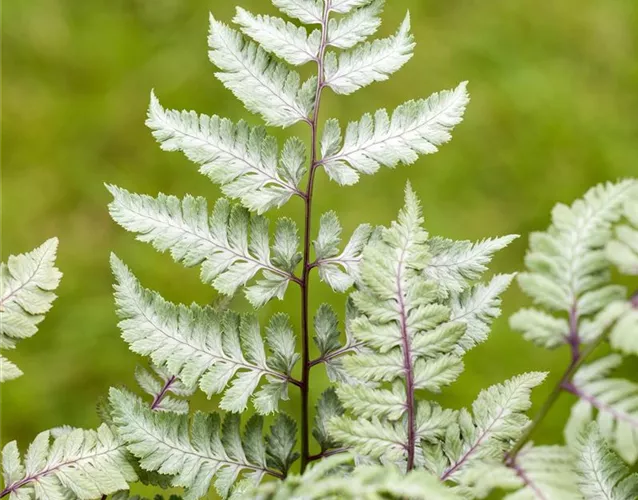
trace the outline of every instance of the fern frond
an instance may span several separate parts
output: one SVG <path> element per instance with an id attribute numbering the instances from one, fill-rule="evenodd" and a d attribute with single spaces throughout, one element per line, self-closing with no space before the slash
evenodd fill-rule
<path id="1" fill-rule="evenodd" d="M 337 56 L 332 53 L 326 54 L 325 63 L 325 85 L 338 94 L 350 94 L 374 82 L 387 80 L 391 74 L 399 70 L 413 55 L 412 50 L 415 45 L 413 37 L 410 33 L 410 17 L 408 13 L 397 33 L 389 38 L 367 42 L 352 49 L 341 53 Z"/>
<path id="2" fill-rule="evenodd" d="M 48 240 L 39 247 L 26 254 L 10 255 L 6 264 L 0 264 L 0 349 L 11 349 L 15 347 L 17 341 L 33 336 L 37 331 L 37 326 L 44 318 L 44 314 L 49 311 L 56 296 L 53 292 L 59 284 L 62 274 L 55 266 L 56 253 L 58 244 L 57 237 Z M 3 356 L 0 356 L 0 382 L 14 379 L 22 375 L 22 371 L 18 367 Z"/>
<path id="3" fill-rule="evenodd" d="M 111 389 L 110 398 L 114 421 L 130 452 L 138 458 L 142 468 L 174 476 L 173 486 L 186 488 L 185 500 L 190 500 L 205 497 L 214 479 L 217 492 L 223 497 L 227 496 L 241 473 L 258 483 L 265 474 L 283 478 L 286 471 L 276 470 L 269 465 L 267 447 L 262 435 L 263 419 L 255 415 L 247 422 L 243 437 L 240 432 L 240 417 L 229 413 L 222 423 L 218 414 L 195 413 L 189 425 L 189 418 L 184 415 L 154 412 L 139 398 L 123 390 Z M 294 440 L 294 434 L 286 439 Z"/>
<path id="4" fill-rule="evenodd" d="M 273 207 L 282 207 L 293 195 L 300 194 L 298 186 L 305 172 L 305 148 L 299 139 L 291 138 L 286 141 L 280 159 L 278 159 L 278 144 L 274 137 L 267 135 L 264 127 L 252 127 L 242 120 L 236 124 L 227 119 L 216 116 L 199 115 L 193 111 L 181 111 L 164 109 L 152 92 L 146 125 L 153 131 L 153 135 L 165 151 L 181 151 L 193 162 L 201 165 L 200 172 L 222 187 L 222 192 L 228 197 L 239 199 L 245 207 L 260 214 Z"/>
<path id="5" fill-rule="evenodd" d="M 325 282 L 335 291 L 344 292 L 353 285 L 357 275 L 357 271 L 363 249 L 370 239 L 372 228 L 369 224 L 362 224 L 355 230 L 349 242 L 340 254 L 339 249 L 342 229 L 335 212 L 328 212 L 322 215 L 317 239 L 314 242 L 316 260 L 314 265 L 318 268 L 320 278 Z"/>
<path id="6" fill-rule="evenodd" d="M 452 293 L 427 276 L 426 269 L 431 261 L 430 240 L 422 227 L 423 219 L 418 201 L 409 186 L 406 190 L 406 201 L 397 221 L 366 246 L 360 266 L 357 290 L 351 296 L 356 311 L 348 326 L 362 351 L 355 356 L 344 356 L 344 367 L 355 383 L 365 383 L 369 386 L 339 384 L 337 391 L 343 405 L 355 418 L 344 416 L 333 420 L 331 424 L 334 438 L 364 455 L 371 453 L 386 460 L 407 459 L 408 469 L 424 460 L 415 446 L 421 441 L 436 442 L 457 418 L 456 414 L 427 402 L 415 402 L 415 391 L 421 388 L 435 393 L 455 381 L 463 369 L 461 357 L 464 352 L 486 338 L 490 322 L 500 314 L 498 297 L 510 283 L 513 275 L 497 275 L 488 285 L 464 286 L 462 294 Z M 370 445 L 374 427 L 385 437 L 386 444 Z M 537 374 L 532 374 L 522 383 L 521 394 L 528 387 L 539 382 Z M 476 408 L 483 409 L 482 399 L 497 396 L 487 393 L 480 396 Z M 362 434 L 363 421 L 369 430 Z M 478 277 L 480 271 L 475 269 L 473 277 Z"/>
<path id="7" fill-rule="evenodd" d="M 245 208 L 231 204 L 225 199 L 218 200 L 209 219 L 206 199 L 187 195 L 183 200 L 160 193 L 156 198 L 135 194 L 114 186 L 107 186 L 114 198 L 108 207 L 112 218 L 125 229 L 138 234 L 138 240 L 151 243 L 158 251 L 170 251 L 174 260 L 188 266 L 202 265 L 201 278 L 206 283 L 211 283 L 216 290 L 227 295 L 232 295 L 261 271 L 263 278 L 246 288 L 246 296 L 253 306 L 259 307 L 274 297 L 283 298 L 289 282 L 295 280 L 293 273 L 300 259 L 297 230 L 293 223 L 287 219 L 280 219 L 277 225 L 272 258 L 267 218 L 251 215 Z"/>
<path id="8" fill-rule="evenodd" d="M 336 498 L 347 500 L 357 500 L 362 499 L 379 500 L 384 499 L 399 500 L 407 498 L 418 500 L 434 499 L 441 500 L 458 500 L 462 498 L 450 489 L 441 484 L 435 477 L 421 470 L 416 470 L 405 474 L 394 466 L 365 465 L 356 467 L 350 471 L 352 459 L 347 453 L 328 458 L 309 467 L 302 476 L 292 475 L 281 483 L 271 482 L 262 484 L 255 493 L 247 492 L 243 497 L 258 500 L 301 498 L 323 499 Z"/>
<path id="9" fill-rule="evenodd" d="M 598 430 L 597 425 L 592 423 L 587 426 L 580 439 L 579 447 L 580 457 L 577 464 L 580 491 L 586 500 L 597 500 L 601 499 L 618 500 L 632 500 L 638 497 L 638 474 L 632 474 L 626 465 L 610 449 Z"/>
<path id="10" fill-rule="evenodd" d="M 638 187 L 636 187 L 634 195 L 625 202 L 623 215 L 628 219 L 626 224 L 618 225 L 615 229 L 614 239 L 609 242 L 605 250 L 607 258 L 619 269 L 621 273 L 628 275 L 638 275 Z"/>
<path id="11" fill-rule="evenodd" d="M 358 290 L 351 295 L 356 315 L 348 324 L 353 336 L 369 351 L 344 358 L 344 368 L 356 380 L 367 383 L 390 382 L 394 384 L 391 390 L 376 386 L 353 390 L 346 385 L 340 386 L 338 392 L 344 406 L 350 410 L 355 419 L 345 416 L 332 421 L 329 428 L 336 440 L 354 448 L 359 453 L 389 460 L 408 460 L 410 469 L 414 460 L 417 424 L 419 409 L 414 400 L 414 391 L 419 388 L 435 391 L 455 380 L 462 368 L 461 359 L 449 353 L 454 347 L 427 350 L 423 346 L 430 339 L 441 338 L 439 329 L 450 317 L 450 308 L 435 302 L 439 296 L 436 284 L 423 278 L 423 270 L 428 261 L 427 234 L 421 227 L 423 220 L 419 203 L 409 185 L 406 191 L 406 201 L 397 221 L 382 231 L 380 239 L 367 246 L 363 254 Z"/>
<path id="12" fill-rule="evenodd" d="M 128 462 L 126 448 L 120 438 L 110 430 L 106 424 L 95 430 L 74 429 L 55 437 L 51 444 L 51 431 L 41 432 L 31 444 L 23 460 L 20 456 L 16 441 L 11 441 L 2 450 L 2 467 L 5 487 L 0 496 L 10 495 L 11 500 L 44 499 L 63 499 L 68 498 L 84 500 L 93 499 L 119 491 L 128 489 L 128 484 L 137 481 L 136 473 Z"/>
<path id="13" fill-rule="evenodd" d="M 411 164 L 417 160 L 419 154 L 429 154 L 438 151 L 437 147 L 449 141 L 451 129 L 460 122 L 469 99 L 464 81 L 454 90 L 437 93 L 424 100 L 410 101 L 398 107 L 390 118 L 385 110 L 376 111 L 374 118 L 368 114 L 364 115 L 360 121 L 349 123 L 343 144 L 339 149 L 339 134 L 336 122 L 327 122 L 322 141 L 322 151 L 327 152 L 321 162 L 328 175 L 339 184 L 353 184 L 358 181 L 360 173 L 373 174 L 382 166 L 393 167 L 400 163 Z"/>
<path id="14" fill-rule="evenodd" d="M 272 16 L 255 15 L 237 6 L 237 13 L 233 21 L 240 26 L 243 33 L 254 40 L 266 51 L 294 65 L 302 65 L 317 58 L 321 39 L 321 33 L 318 29 L 308 34 L 305 28 L 299 27 L 294 24 Z"/>
<path id="15" fill-rule="evenodd" d="M 540 384 L 545 379 L 546 373 L 531 372 L 517 376 L 501 384 L 497 384 L 481 392 L 472 405 L 472 415 L 466 410 L 460 410 L 456 424 L 448 426 L 444 441 L 440 444 L 426 445 L 424 449 L 427 461 L 427 466 L 435 472 L 441 472 L 441 480 L 451 480 L 463 485 L 465 472 L 472 469 L 473 465 L 489 459 L 501 460 L 511 443 L 519 437 L 529 421 L 525 413 L 531 406 L 530 395 L 532 389 Z"/>
<path id="16" fill-rule="evenodd" d="M 245 40 L 241 34 L 218 21 L 211 14 L 210 18 L 209 55 L 210 61 L 220 69 L 216 76 L 235 96 L 243 102 L 247 109 L 262 116 L 268 125 L 287 127 L 302 120 L 307 121 L 313 110 L 316 85 L 316 78 L 311 78 L 301 86 L 299 74 L 288 69 L 284 64 L 272 59 L 270 55 L 257 44 Z"/>
<path id="17" fill-rule="evenodd" d="M 151 358 L 154 364 L 164 365 L 188 386 L 197 383 L 208 396 L 224 392 L 220 405 L 222 409 L 233 412 L 244 411 L 251 394 L 257 411 L 265 415 L 276 410 L 279 399 L 287 399 L 287 385 L 293 380 L 290 374 L 299 357 L 294 350 L 295 340 L 286 316 L 277 315 L 272 318 L 266 339 L 271 355 L 267 357 L 257 320 L 254 316 L 218 311 L 210 307 L 176 305 L 166 301 L 158 294 L 143 288 L 127 267 L 114 255 L 111 262 L 117 281 L 115 294 L 123 337 L 134 352 Z M 257 391 L 263 377 L 267 378 L 267 383 Z"/>
<path id="18" fill-rule="evenodd" d="M 522 290 L 539 305 L 551 311 L 566 313 L 571 316 L 572 328 L 565 330 L 565 323 L 560 319 L 554 319 L 538 309 L 526 309 L 512 316 L 510 323 L 513 329 L 522 331 L 525 337 L 543 346 L 553 347 L 566 343 L 587 317 L 597 314 L 613 301 L 624 299 L 625 288 L 609 284 L 609 262 L 605 255 L 604 248 L 611 238 L 611 225 L 621 218 L 623 204 L 636 190 L 636 180 L 625 180 L 614 184 L 609 183 L 596 186 L 590 190 L 570 207 L 560 204 L 555 207 L 552 213 L 552 224 L 546 232 L 532 234 L 530 238 L 530 249 L 526 257 L 528 271 L 519 275 L 518 280 Z"/>
<path id="19" fill-rule="evenodd" d="M 341 49 L 349 49 L 362 42 L 375 33 L 381 24 L 381 20 L 379 16 L 383 8 L 384 0 L 375 0 L 357 9 L 349 15 L 338 19 L 330 19 L 328 24 L 327 45 Z"/>
<path id="20" fill-rule="evenodd" d="M 583 366 L 575 376 L 571 383 L 565 384 L 565 389 L 577 396 L 580 400 L 573 406 L 565 431 L 568 442 L 575 442 L 578 435 L 586 425 L 594 419 L 598 422 L 602 436 L 606 439 L 610 446 L 628 463 L 633 464 L 638 458 L 638 384 L 622 379 L 608 377 L 609 372 L 620 365 L 622 358 L 618 355 L 611 355 Z"/>

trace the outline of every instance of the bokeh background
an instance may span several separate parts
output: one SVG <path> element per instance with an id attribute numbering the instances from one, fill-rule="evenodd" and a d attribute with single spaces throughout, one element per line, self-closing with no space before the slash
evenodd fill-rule
<path id="1" fill-rule="evenodd" d="M 129 351 L 119 335 L 113 305 L 109 253 L 115 251 L 146 285 L 173 301 L 206 303 L 216 297 L 213 289 L 199 282 L 197 269 L 185 269 L 115 225 L 107 213 L 108 194 L 102 183 L 113 183 L 139 193 L 201 194 L 214 202 L 220 191 L 179 153 L 162 153 L 143 124 L 150 89 L 154 87 L 163 105 L 258 122 L 214 77 L 206 52 L 208 11 L 226 22 L 232 18 L 235 3 L 259 13 L 275 13 L 267 0 L 9 0 L 3 3 L 2 201 L 3 257 L 28 250 L 55 234 L 60 238 L 59 265 L 64 274 L 56 303 L 34 338 L 21 342 L 11 357 L 27 375 L 2 387 L 2 441 L 17 439 L 23 448 L 39 431 L 64 424 L 89 427 L 99 424 L 94 404 L 113 384 L 135 387 L 132 377 L 135 366 L 145 361 Z M 417 46 L 414 58 L 388 82 L 376 83 L 349 97 L 338 97 L 326 91 L 321 118 L 338 117 L 343 124 L 367 111 L 396 105 L 469 80 L 472 102 L 451 143 L 412 166 L 384 170 L 353 187 L 340 188 L 320 173 L 316 187 L 316 218 L 329 208 L 338 211 L 348 235 L 361 221 L 387 225 L 401 206 L 403 188 L 408 178 L 423 201 L 430 233 L 469 240 L 512 233 L 524 235 L 495 259 L 492 272 L 520 271 L 529 232 L 547 227 L 550 209 L 557 201 L 570 202 L 595 183 L 638 173 L 638 2 L 631 0 L 580 1 L 492 0 L 387 0 L 381 36 L 393 33 L 409 7 Z M 507 328 L 507 316 L 527 302 L 514 285 L 504 296 L 504 315 L 495 324 L 490 340 L 468 354 L 465 373 L 441 398 L 453 408 L 469 404 L 482 388 L 525 370 L 549 370 L 553 381 L 569 356 L 566 351 L 547 352 L 533 347 Z M 559 440 L 571 400 L 564 395 L 535 438 L 539 443 Z M 261 312 L 264 318 L 283 309 L 299 324 L 298 295 L 293 286 L 285 304 L 275 300 Z M 342 308 L 342 298 L 333 296 L 323 284 L 312 288 L 312 305 L 328 301 Z M 302 208 L 298 199 L 280 211 L 299 220 Z M 288 133 L 308 135 L 303 125 L 273 132 L 282 139 Z M 194 406 L 213 409 L 216 403 L 197 397 Z M 536 406 L 550 388 L 549 382 L 535 393 Z M 315 397 L 326 380 L 319 369 Z M 287 409 L 296 413 L 295 389 Z M 236 308 L 248 309 L 243 299 L 235 300 Z"/>

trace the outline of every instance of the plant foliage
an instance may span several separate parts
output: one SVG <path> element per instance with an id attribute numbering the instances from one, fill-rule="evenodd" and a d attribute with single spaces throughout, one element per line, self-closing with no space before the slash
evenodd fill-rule
<path id="1" fill-rule="evenodd" d="M 102 425 L 96 431 L 76 429 L 63 432 L 51 442 L 52 431 L 41 432 L 30 445 L 24 459 L 20 455 L 15 440 L 5 445 L 2 452 L 2 468 L 5 487 L 0 496 L 8 495 L 11 500 L 72 498 L 77 499 L 91 499 L 128 489 L 128 483 L 136 481 L 137 477 L 127 458 L 126 448 L 121 439 L 107 425 Z"/>
<path id="2" fill-rule="evenodd" d="M 216 78 L 268 127 L 307 126 L 309 136 L 288 136 L 282 143 L 262 125 L 164 107 L 152 91 L 146 124 L 163 150 L 183 152 L 224 194 L 211 209 L 205 197 L 137 194 L 110 184 L 110 215 L 119 225 L 187 267 L 200 267 L 200 279 L 218 293 L 209 305 L 174 304 L 142 286 L 128 266 L 112 254 L 116 304 L 122 336 L 133 352 L 148 358 L 150 369 L 139 367 L 135 376 L 145 398 L 115 387 L 98 409 L 104 423 L 96 431 L 61 427 L 38 435 L 22 460 L 14 441 L 3 450 L 4 495 L 14 500 L 115 498 L 143 500 L 127 490 L 134 481 L 158 488 L 182 488 L 185 500 L 210 497 L 212 485 L 221 497 L 265 499 L 485 498 L 500 487 L 510 499 L 628 499 L 638 497 L 638 481 L 623 464 L 638 461 L 638 385 L 610 374 L 626 356 L 638 354 L 638 299 L 615 282 L 616 272 L 633 277 L 638 273 L 638 181 L 633 178 L 596 186 L 571 205 L 557 204 L 548 230 L 532 234 L 519 285 L 535 304 L 511 316 L 510 327 L 543 348 L 570 347 L 571 360 L 535 418 L 528 418 L 531 393 L 548 375 L 540 372 L 522 373 L 482 390 L 468 409 L 446 409 L 431 398 L 459 378 L 466 353 L 487 339 L 514 274 L 485 275 L 493 256 L 518 236 L 488 237 L 476 242 L 432 236 L 425 230 L 420 201 L 408 183 L 403 210 L 387 228 L 361 224 L 345 238 L 336 212 L 321 214 L 317 228 L 312 227 L 315 178 L 324 173 L 339 186 L 351 185 L 383 168 L 412 164 L 449 141 L 469 102 L 466 81 L 424 99 L 410 99 L 389 112 L 382 108 L 344 126 L 335 119 L 319 120 L 323 92 L 346 95 L 387 79 L 410 61 L 415 46 L 408 13 L 392 36 L 370 40 L 380 26 L 384 0 L 272 0 L 284 17 L 252 13 L 237 7 L 233 27 L 211 16 L 208 43 Z M 55 267 L 55 238 L 30 253 L 9 258 L 3 266 L 0 297 L 1 348 L 13 348 L 17 340 L 31 336 L 50 307 L 61 275 Z M 533 446 L 530 437 L 563 391 L 578 397 L 565 431 L 566 445 Z M 295 299 L 300 291 L 299 325 L 277 311 L 264 321 L 256 311 L 275 299 Z M 310 286 L 315 273 L 334 293 L 349 293 L 342 307 L 322 303 L 315 311 Z M 293 201 L 302 205 L 303 223 L 275 216 L 272 226 L 267 215 Z M 324 366 L 331 385 L 313 402 L 317 367 Z M 198 388 L 214 401 L 200 406 L 216 411 L 190 411 Z M 589 356 L 606 340 L 616 353 L 592 361 Z M 20 375 L 18 368 L 2 357 L 2 381 Z M 284 413 L 289 399 L 300 404 L 297 420 Z M 317 67 L 312 77 L 303 67 L 307 63 Z M 241 289 L 248 305 L 239 304 Z"/>
<path id="3" fill-rule="evenodd" d="M 0 294 L 0 349 L 14 349 L 17 341 L 33 336 L 37 331 L 37 326 L 44 318 L 44 314 L 49 311 L 56 296 L 53 292 L 57 287 L 62 276 L 60 272 L 55 266 L 55 261 L 58 242 L 57 237 L 48 240 L 39 247 L 28 253 L 17 255 L 10 255 L 6 264 L 0 264 L 1 283 Z M 22 375 L 22 371 L 13 363 L 4 357 L 0 355 L 0 382 L 14 379 Z"/>

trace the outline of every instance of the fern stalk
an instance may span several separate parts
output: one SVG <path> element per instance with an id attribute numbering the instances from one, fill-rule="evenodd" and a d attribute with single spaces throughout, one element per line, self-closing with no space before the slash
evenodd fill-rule
<path id="1" fill-rule="evenodd" d="M 302 369 L 301 392 L 301 472 L 303 473 L 308 463 L 310 454 L 309 449 L 309 409 L 308 404 L 309 394 L 311 361 L 309 355 L 309 292 L 310 272 L 313 266 L 310 250 L 311 242 L 311 227 L 313 190 L 316 171 L 319 164 L 317 142 L 318 144 L 318 123 L 322 92 L 325 85 L 324 57 L 327 46 L 327 39 L 328 21 L 331 5 L 331 0 L 325 0 L 321 23 L 321 40 L 318 54 L 316 59 L 318 75 L 313 116 L 309 122 L 311 129 L 311 160 L 307 187 L 304 194 L 305 206 L 305 214 L 303 252 L 303 273 L 300 285 L 302 290 L 301 312 L 302 316 Z"/>
<path id="2" fill-rule="evenodd" d="M 570 363 L 563 375 L 556 384 L 539 411 L 524 433 L 515 444 L 505 457 L 505 461 L 508 466 L 513 467 L 518 453 L 529 440 L 537 428 L 545 418 L 563 391 L 571 392 L 569 388 L 573 386 L 572 379 L 581 366 L 594 351 L 608 336 L 608 332 L 603 333 L 593 342 L 588 345 L 586 349 L 581 352 L 580 347 L 581 340 L 577 325 L 578 312 L 576 307 L 573 307 L 570 312 L 569 322 L 570 326 L 570 332 L 568 336 L 568 341 L 572 349 L 572 358 Z"/>
<path id="3" fill-rule="evenodd" d="M 400 323 L 403 358 L 404 371 L 406 382 L 406 389 L 407 401 L 406 399 L 408 440 L 407 441 L 407 471 L 414 469 L 414 460 L 416 444 L 415 393 L 412 352 L 408 331 L 406 310 L 404 300 L 404 291 L 402 290 L 401 277 L 405 255 L 404 250 L 399 261 L 400 268 L 397 274 L 397 284 L 400 315 Z"/>
<path id="4" fill-rule="evenodd" d="M 170 388 L 176 381 L 176 376 L 172 375 L 166 382 L 159 393 L 155 397 L 151 405 L 151 409 L 154 410 L 159 406 L 166 395 Z"/>

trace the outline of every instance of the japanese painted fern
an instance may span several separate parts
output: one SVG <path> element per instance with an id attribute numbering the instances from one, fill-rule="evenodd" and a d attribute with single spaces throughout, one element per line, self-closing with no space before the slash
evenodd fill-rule
<path id="1" fill-rule="evenodd" d="M 609 376 L 625 355 L 638 354 L 638 300 L 612 281 L 612 265 L 625 275 L 638 275 L 638 181 L 628 180 L 597 186 L 571 206 L 557 205 L 548 231 L 532 235 L 520 286 L 536 303 L 512 316 L 510 326 L 543 348 L 570 347 L 570 363 L 535 420 L 527 418 L 531 391 L 547 377 L 543 372 L 522 373 L 480 392 L 469 409 L 445 409 L 432 398 L 459 379 L 465 354 L 487 339 L 514 274 L 485 275 L 493 255 L 513 241 L 517 234 L 462 242 L 427 233 L 420 203 L 410 184 L 397 219 L 385 228 L 363 224 L 345 238 L 336 212 L 321 213 L 315 230 L 313 207 L 315 177 L 324 173 L 339 186 L 351 185 L 382 168 L 411 163 L 448 142 L 469 101 L 465 82 L 424 99 L 411 100 L 390 111 L 378 110 L 342 127 L 337 119 L 319 120 L 322 96 L 327 90 L 343 96 L 388 78 L 410 60 L 415 45 L 408 14 L 392 36 L 369 41 L 379 27 L 384 0 L 272 0 L 284 17 L 255 14 L 238 7 L 233 27 L 210 16 L 209 55 L 221 83 L 268 126 L 306 125 L 306 135 L 279 141 L 254 122 L 166 109 L 152 92 L 147 123 L 162 150 L 183 152 L 224 193 L 211 209 L 204 197 L 136 194 L 110 184 L 110 214 L 119 225 L 187 267 L 199 267 L 201 279 L 220 294 L 211 305 L 175 304 L 143 286 L 120 258 L 111 256 L 121 334 L 132 351 L 149 359 L 149 369 L 140 367 L 135 376 L 145 396 L 114 387 L 99 410 L 104 423 L 96 431 L 65 428 L 39 434 L 22 460 L 14 441 L 3 449 L 4 491 L 13 500 L 33 498 L 139 498 L 127 492 L 131 483 L 182 488 L 186 500 L 208 497 L 212 486 L 223 497 L 271 499 L 306 498 L 483 498 L 499 487 L 512 499 L 629 499 L 638 497 L 638 481 L 621 461 L 633 464 L 638 458 L 638 384 Z M 2 268 L 2 348 L 12 348 L 16 340 L 32 335 L 52 301 L 61 274 L 53 266 L 56 242 L 51 240 L 32 253 L 12 258 Z M 567 445 L 535 446 L 529 438 L 563 390 L 579 397 L 566 429 Z M 273 299 L 285 300 L 290 287 L 299 287 L 301 322 L 296 325 L 282 312 L 265 319 L 257 310 Z M 311 283 L 315 275 L 337 293 L 348 293 L 338 310 L 324 303 L 315 312 L 310 305 Z M 275 217 L 272 231 L 267 213 L 288 203 L 298 203 L 304 214 L 300 221 Z M 216 400 L 210 411 L 190 413 L 189 399 L 197 390 Z M 324 366 L 332 385 L 314 402 L 312 397 L 318 367 Z M 279 407 L 292 391 L 299 391 L 300 411 L 289 417 Z M 240 290 L 255 311 L 234 313 L 228 306 Z M 618 353 L 592 361 L 589 355 L 606 339 Z M 2 357 L 2 380 L 16 377 L 20 370 Z M 296 66 L 314 64 L 317 73 L 304 81 Z"/>

